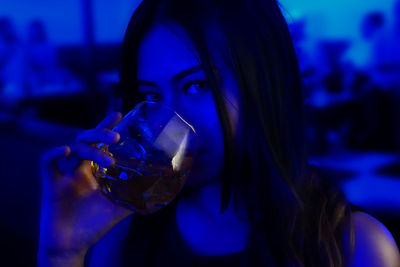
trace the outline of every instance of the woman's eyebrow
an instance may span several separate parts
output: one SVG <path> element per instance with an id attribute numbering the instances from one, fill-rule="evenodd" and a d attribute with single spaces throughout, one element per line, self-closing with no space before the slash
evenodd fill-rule
<path id="1" fill-rule="evenodd" d="M 202 66 L 201 65 L 198 65 L 191 67 L 184 70 L 173 76 L 172 81 L 175 82 L 176 82 L 191 74 L 198 72 L 202 70 Z"/>
<path id="2" fill-rule="evenodd" d="M 189 75 L 200 71 L 203 70 L 202 66 L 200 65 L 195 65 L 197 66 L 190 67 L 176 74 L 172 77 L 172 81 L 175 83 L 180 80 Z M 156 86 L 156 84 L 154 82 L 142 80 L 137 80 L 138 85 L 149 86 Z"/>

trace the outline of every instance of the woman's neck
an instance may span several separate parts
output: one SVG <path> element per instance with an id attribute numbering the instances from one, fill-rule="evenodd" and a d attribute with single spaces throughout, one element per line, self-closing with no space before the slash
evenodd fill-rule
<path id="1" fill-rule="evenodd" d="M 178 204 L 176 217 L 179 230 L 183 238 L 189 246 L 196 254 L 205 255 L 219 255 L 228 254 L 240 251 L 244 248 L 247 239 L 247 235 L 250 228 L 248 221 L 237 214 L 234 209 L 232 201 L 229 205 L 227 210 L 222 213 L 219 212 L 220 208 L 220 199 L 221 183 L 214 183 L 203 187 L 198 191 L 181 199 Z"/>
<path id="2" fill-rule="evenodd" d="M 210 215 L 220 215 L 221 197 L 221 191 L 222 183 L 219 181 L 202 186 L 200 189 L 194 190 L 190 190 L 190 193 L 186 193 L 182 198 L 182 201 L 191 205 L 197 208 Z M 240 202 L 239 205 L 238 216 L 246 221 L 247 218 L 243 202 Z M 234 211 L 233 197 L 230 197 L 229 204 L 227 210 L 223 212 Z"/>

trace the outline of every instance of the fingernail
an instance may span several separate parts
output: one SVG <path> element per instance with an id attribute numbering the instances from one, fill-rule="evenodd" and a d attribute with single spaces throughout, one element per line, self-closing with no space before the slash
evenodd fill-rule
<path id="1" fill-rule="evenodd" d="M 115 139 L 113 140 L 118 141 L 120 140 L 120 134 L 116 132 L 114 132 L 115 136 Z"/>
<path id="2" fill-rule="evenodd" d="M 68 148 L 68 147 L 64 145 L 65 146 L 60 146 L 56 148 L 57 152 L 60 153 L 65 154 L 67 152 Z"/>
<path id="3" fill-rule="evenodd" d="M 107 136 L 112 140 L 110 141 L 114 141 L 119 140 L 119 134 L 115 132 L 107 132 Z"/>
<path id="4" fill-rule="evenodd" d="M 114 139 L 115 137 L 115 132 L 109 131 L 110 132 L 106 132 L 106 134 L 109 138 Z"/>
<path id="5" fill-rule="evenodd" d="M 116 119 L 120 119 L 122 117 L 122 113 L 120 112 L 112 112 L 109 116 Z"/>

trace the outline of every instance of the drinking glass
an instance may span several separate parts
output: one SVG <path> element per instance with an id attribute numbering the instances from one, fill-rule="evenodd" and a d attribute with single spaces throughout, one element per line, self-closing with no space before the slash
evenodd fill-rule
<path id="1" fill-rule="evenodd" d="M 143 215 L 154 213 L 171 202 L 176 197 L 183 187 L 193 165 L 198 145 L 198 139 L 194 128 L 177 113 L 169 107 L 157 102 L 143 101 L 134 107 L 112 130 L 120 134 L 119 142 L 111 145 L 99 144 L 98 148 L 115 158 L 115 165 L 110 168 L 105 168 L 92 161 L 91 164 L 93 173 L 104 195 L 114 202 Z"/>

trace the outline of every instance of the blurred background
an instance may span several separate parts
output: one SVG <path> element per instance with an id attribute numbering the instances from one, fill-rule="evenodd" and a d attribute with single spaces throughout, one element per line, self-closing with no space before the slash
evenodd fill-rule
<path id="1" fill-rule="evenodd" d="M 53 146 L 69 144 L 80 130 L 93 127 L 109 112 L 119 108 L 120 102 L 113 96 L 118 90 L 118 73 L 121 41 L 130 17 L 140 1 L 136 0 L 34 0 L 0 0 L 0 152 L 2 173 L 0 226 L 2 247 L 1 255 L 3 266 L 34 266 L 37 246 L 39 223 L 40 195 L 40 156 L 47 149 Z M 316 166 L 324 179 L 331 179 L 343 189 L 349 201 L 361 207 L 386 225 L 400 244 L 400 0 L 347 1 L 343 0 L 281 0 L 282 8 L 290 27 L 301 67 L 307 116 L 307 138 L 311 154 L 310 163 Z"/>

